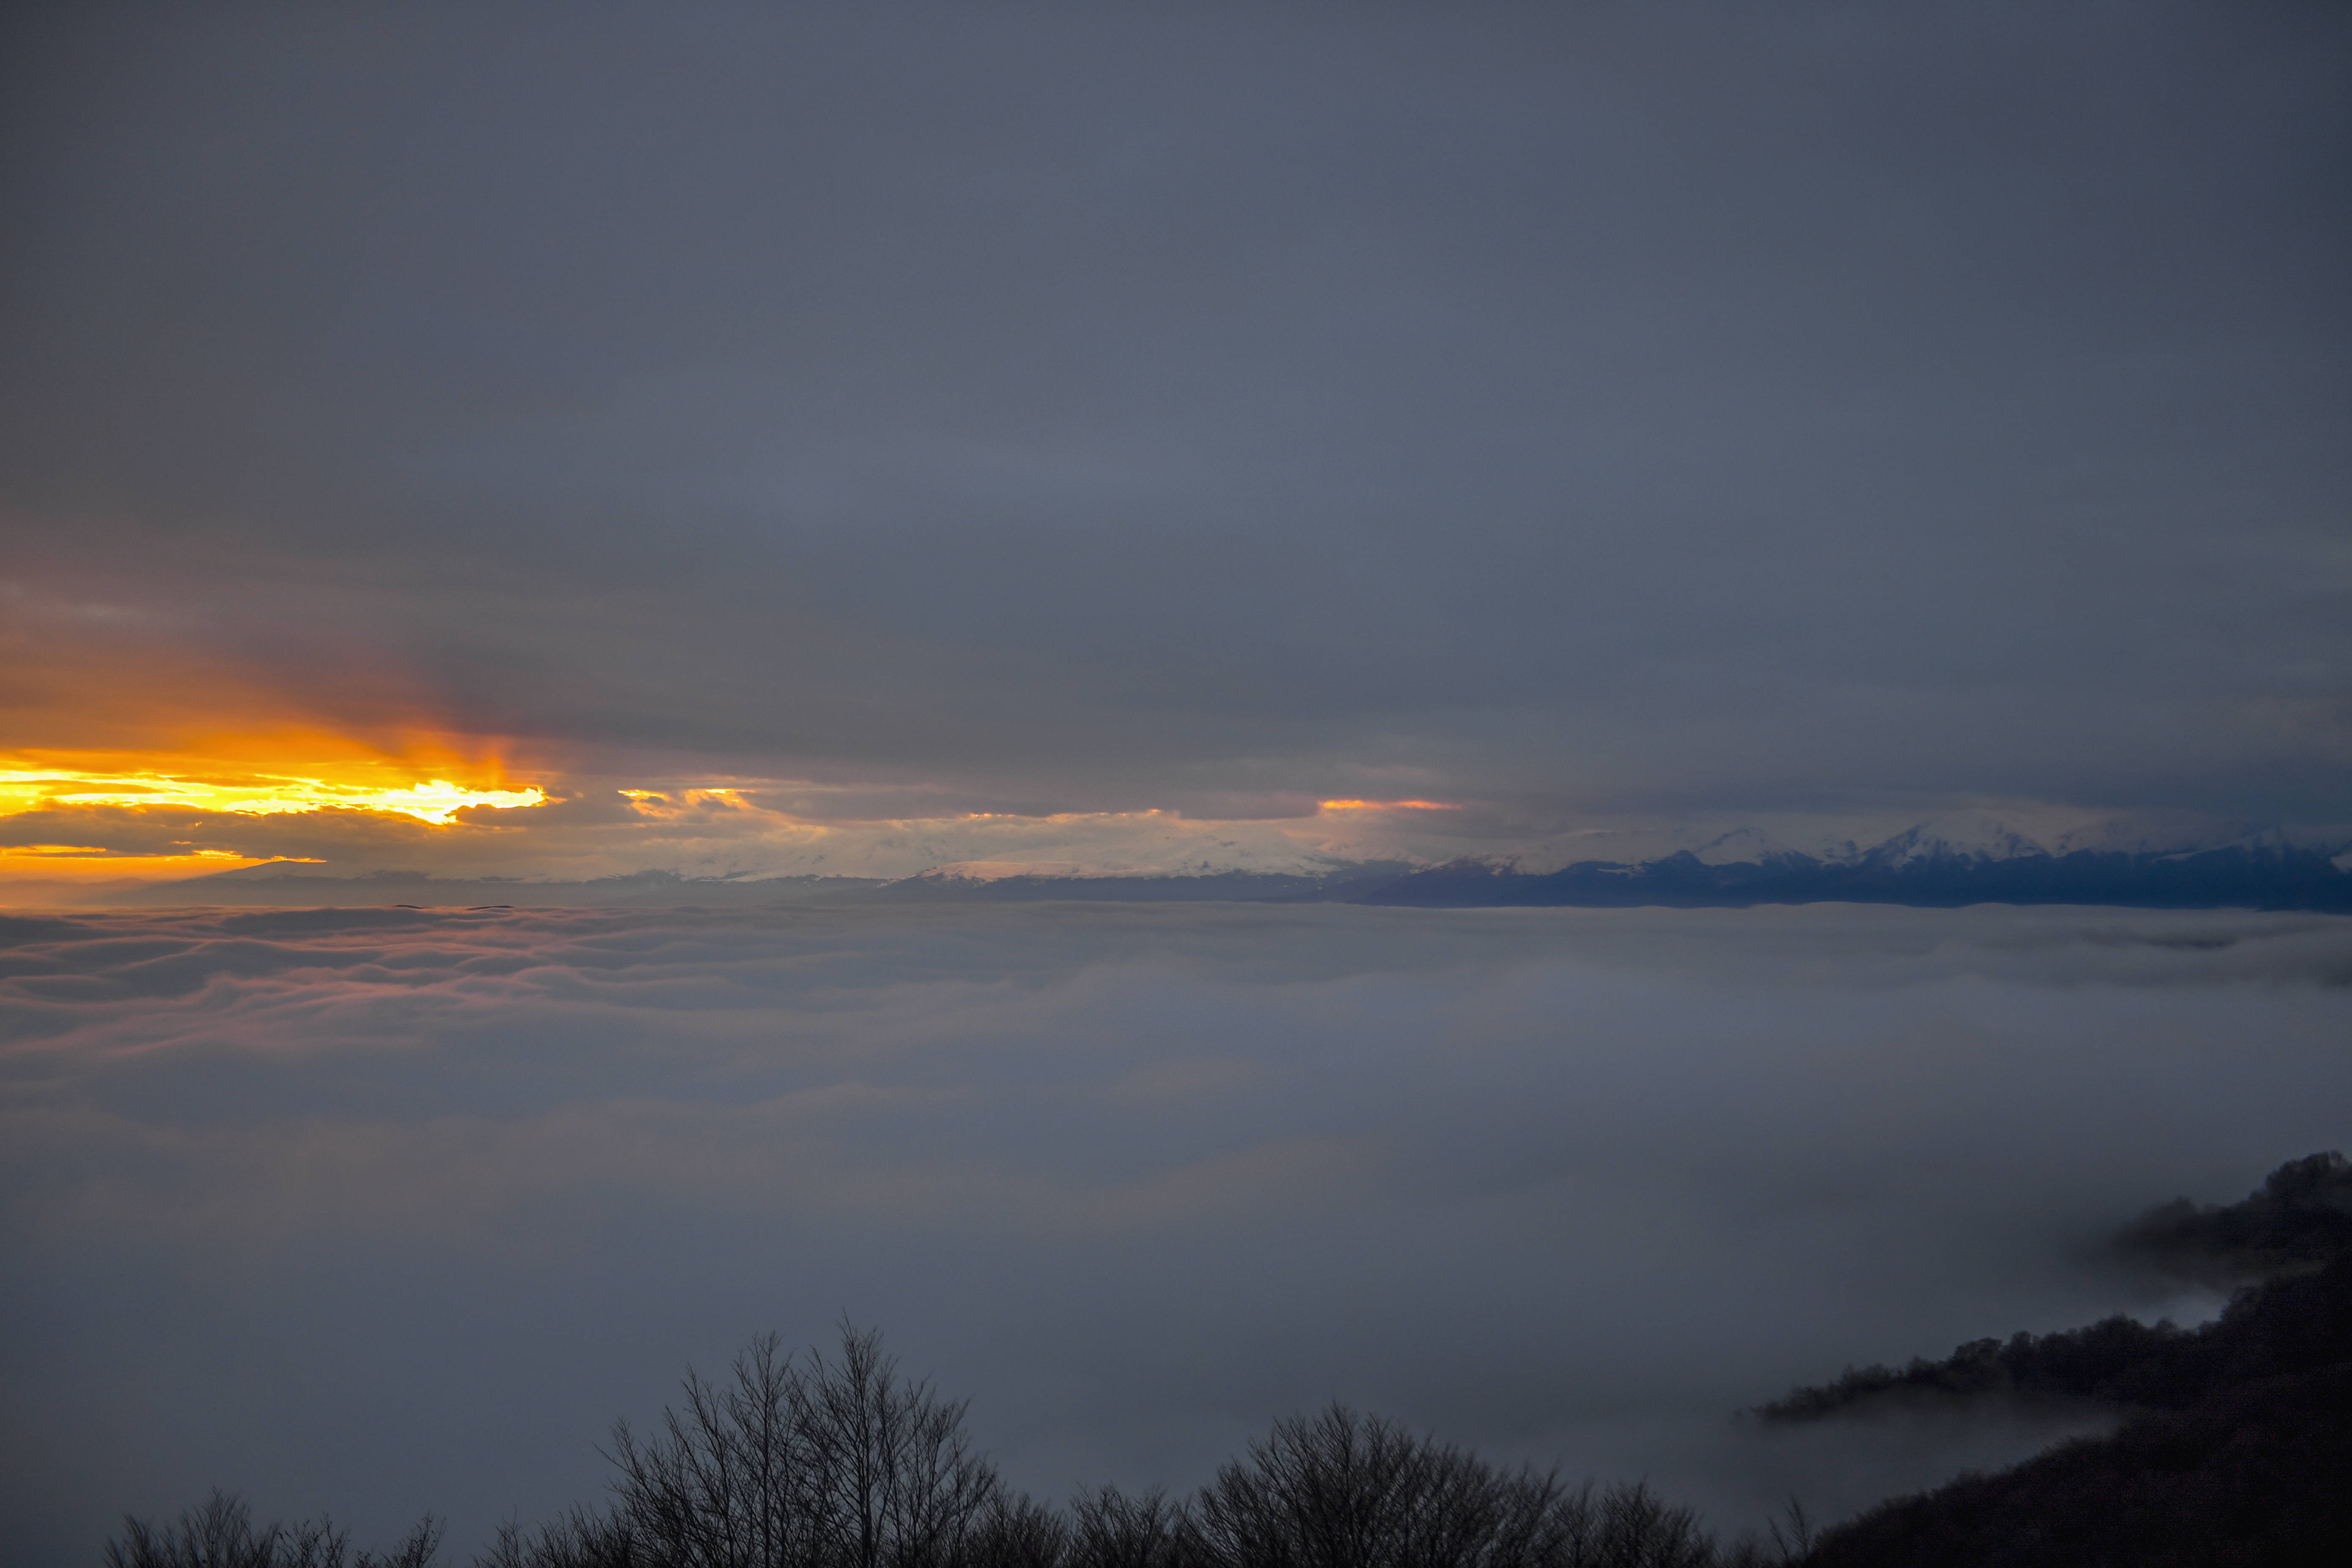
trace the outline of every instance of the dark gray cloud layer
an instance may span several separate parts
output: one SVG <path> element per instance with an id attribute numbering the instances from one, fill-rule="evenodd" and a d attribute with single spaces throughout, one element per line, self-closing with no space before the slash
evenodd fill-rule
<path id="1" fill-rule="evenodd" d="M 532 9 L 13 8 L 5 54 L 0 484 L 19 614 L 54 642 L 223 658 L 335 712 L 415 700 L 477 732 L 523 736 L 545 755 L 686 754 L 793 776 L 940 781 L 1002 809 L 1115 809 L 1398 787 L 1510 802 L 1540 826 L 1579 811 L 1817 810 L 1992 797 L 2345 821 L 2347 613 L 2347 18 L 2339 6 L 1971 5 L 1900 7 L 1190 7 Z"/>
<path id="2" fill-rule="evenodd" d="M 87 1561 L 120 1509 L 171 1510 L 218 1481 L 386 1536 L 431 1506 L 471 1542 L 512 1510 L 544 1516 L 602 1484 L 593 1443 L 615 1415 L 650 1415 L 688 1360 L 711 1366 L 759 1329 L 818 1339 L 843 1310 L 884 1327 L 912 1365 L 975 1397 L 974 1427 L 1020 1483 L 1054 1494 L 1093 1481 L 1192 1483 L 1274 1416 L 1340 1395 L 1493 1451 L 1658 1483 L 1740 1523 L 1797 1488 L 1823 1510 L 2021 1452 L 2048 1432 L 2001 1419 L 1767 1436 L 1729 1414 L 1856 1363 L 1941 1353 L 1961 1340 L 2168 1306 L 2164 1284 L 2116 1272 L 2096 1244 L 2155 1200 L 2235 1198 L 2283 1157 L 2347 1142 L 2347 924 L 2326 917 L 1998 910 L 1586 911 L 1034 906 L 854 911 L 169 912 L 1 920 L 0 1339 L 10 1400 L 0 1430 L 0 1561 Z"/>

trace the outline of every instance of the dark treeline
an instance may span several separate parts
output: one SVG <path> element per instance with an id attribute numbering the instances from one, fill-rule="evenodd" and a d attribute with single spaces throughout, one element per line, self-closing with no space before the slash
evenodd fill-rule
<path id="1" fill-rule="evenodd" d="M 247 1506 L 236 1497 L 216 1489 L 205 1504 L 188 1510 L 174 1525 L 157 1525 L 134 1518 L 126 1520 L 123 1536 L 107 1546 L 104 1561 L 108 1568 L 428 1568 L 436 1557 L 441 1534 L 436 1521 L 428 1518 L 418 1524 L 408 1538 L 385 1553 L 352 1550 L 347 1531 L 338 1531 L 329 1520 L 256 1525 Z"/>
<path id="2" fill-rule="evenodd" d="M 1877 1402 L 1910 1398 L 1969 1398 L 1998 1394 L 2088 1402 L 2147 1409 L 2186 1409 L 2215 1394 L 2262 1379 L 2318 1373 L 2352 1356 L 2352 1255 L 2344 1256 L 2314 1273 L 2286 1277 L 2237 1292 L 2219 1320 L 2190 1331 L 2164 1321 L 2151 1327 L 2117 1316 L 2088 1328 L 2041 1336 L 2021 1333 L 2006 1342 L 1988 1339 L 1962 1346 L 1942 1362 L 1915 1361 L 1900 1372 L 1878 1366 L 1847 1373 L 1832 1385 L 1800 1390 L 1760 1409 L 1768 1420 L 1811 1419 Z"/>
<path id="3" fill-rule="evenodd" d="M 2257 1276 L 2213 1322 L 2193 1331 L 2116 1318 L 2080 1331 L 1969 1343 L 1944 1361 L 1851 1370 L 1832 1384 L 1797 1390 L 1759 1412 L 1768 1424 L 1866 1418 L 1893 1405 L 2015 1399 L 2093 1402 L 2126 1417 L 2110 1436 L 2064 1443 L 2021 1465 L 1880 1505 L 1817 1536 L 1795 1504 L 1766 1538 L 1723 1542 L 1645 1486 L 1568 1485 L 1556 1473 L 1507 1468 L 1342 1405 L 1282 1422 L 1192 1497 L 1102 1489 L 1055 1508 L 1013 1490 L 968 1442 L 964 1406 L 901 1374 L 875 1333 L 845 1327 L 835 1353 L 787 1354 L 772 1335 L 753 1342 L 719 1383 L 689 1374 L 682 1399 L 650 1433 L 614 1428 L 611 1498 L 556 1521 L 505 1527 L 475 1568 L 1750 1568 L 1769 1563 L 1815 1568 L 2336 1563 L 2352 1545 L 2352 1165 L 2332 1152 L 2288 1163 L 2243 1203 L 2207 1209 L 2182 1201 L 2151 1212 L 2118 1237 L 2122 1250 L 2191 1279 Z M 427 1568 L 439 1539 L 429 1519 L 388 1554 L 356 1552 L 329 1522 L 257 1526 L 236 1499 L 219 1494 L 170 1525 L 131 1521 L 107 1551 L 107 1568 Z"/>
<path id="4" fill-rule="evenodd" d="M 2064 1444 L 1994 1477 L 1969 1477 L 1927 1495 L 1889 1502 L 1828 1533 L 1810 1562 L 1831 1564 L 2334 1563 L 2352 1556 L 2352 1253 L 2315 1272 L 2283 1278 L 2238 1293 L 2219 1321 L 2191 1332 L 2116 1320 L 2071 1333 L 1968 1345 L 1948 1361 L 1891 1373 L 1877 1368 L 1780 1401 L 1766 1411 L 1781 1421 L 1865 1413 L 1892 1400 L 1992 1395 L 2066 1396 L 2116 1406 L 2133 1413 L 2113 1436 Z"/>
<path id="5" fill-rule="evenodd" d="M 720 1384 L 688 1374 L 683 1398 L 649 1434 L 617 1426 L 608 1455 L 616 1471 L 610 1502 L 534 1526 L 507 1525 L 476 1568 L 1727 1568 L 1789 1559 L 1749 1542 L 1722 1548 L 1688 1510 L 1669 1504 L 1644 1486 L 1570 1486 L 1553 1473 L 1506 1468 L 1344 1406 L 1283 1422 L 1191 1499 L 1105 1487 L 1056 1510 L 1011 1489 L 967 1442 L 964 1406 L 900 1375 L 875 1333 L 845 1327 L 837 1354 L 787 1355 L 772 1335 L 753 1342 Z M 342 1538 L 325 1524 L 254 1527 L 236 1500 L 218 1496 L 172 1527 L 134 1521 L 108 1552 L 108 1568 L 425 1568 L 436 1541 L 429 1520 L 390 1556 L 348 1555 Z"/>
<path id="6" fill-rule="evenodd" d="M 1989 1476 L 1970 1475 L 1929 1493 L 1885 1503 L 1829 1531 L 1805 1561 L 1809 1568 L 1968 1568 L 1994 1564 L 2033 1568 L 2210 1568 L 2241 1564 L 2281 1568 L 2335 1568 L 2352 1556 L 2352 1368 L 2340 1363 L 2307 1376 L 2260 1380 L 2226 1388 L 2184 1410 L 2144 1413 L 2105 1438 L 2063 1444 L 2019 1466 Z"/>
<path id="7" fill-rule="evenodd" d="M 2189 1279 L 2267 1277 L 2237 1291 L 2219 1320 L 2192 1331 L 2115 1318 L 2082 1331 L 1964 1344 L 1947 1360 L 1850 1371 L 1833 1384 L 1798 1390 L 1759 1412 L 1771 1422 L 1866 1417 L 1897 1404 L 1948 1404 L 1988 1398 L 2093 1402 L 2127 1417 L 2110 1436 L 2068 1442 L 1993 1476 L 1969 1475 L 1930 1493 L 1892 1500 L 1826 1532 L 1804 1561 L 1820 1568 L 1956 1568 L 1975 1564 L 2330 1564 L 2352 1559 L 2352 1163 L 2328 1152 L 2286 1163 L 2242 1203 L 2206 1209 L 2182 1200 L 2150 1213 L 2118 1237 L 2121 1248 Z"/>
<path id="8" fill-rule="evenodd" d="M 2352 1161 L 2332 1151 L 2289 1162 L 2272 1173 L 2260 1189 L 2238 1204 L 2202 1207 L 2183 1197 L 2149 1212 L 2120 1235 L 2117 1247 L 2125 1255 L 2144 1258 L 2176 1276 L 2217 1283 L 2234 1283 L 2319 1266 L 2352 1250 Z"/>
<path id="9" fill-rule="evenodd" d="M 2095 1402 L 2126 1407 L 2183 1409 L 2221 1388 L 2255 1379 L 2315 1371 L 2347 1354 L 2342 1314 L 2352 1260 L 2352 1161 L 2330 1152 L 2284 1163 L 2250 1197 L 2231 1205 L 2201 1208 L 2184 1198 L 2152 1211 L 2117 1237 L 2118 1251 L 2149 1260 L 2180 1278 L 2216 1282 L 2263 1281 L 2238 1291 L 2219 1321 L 2194 1331 L 2115 1316 L 2083 1330 L 1964 1343 L 1944 1361 L 1914 1360 L 1904 1367 L 1850 1368 L 1833 1384 L 1797 1390 L 1759 1409 L 1767 1421 L 1808 1421 L 1885 1402 L 1969 1400 L 1992 1395 Z"/>

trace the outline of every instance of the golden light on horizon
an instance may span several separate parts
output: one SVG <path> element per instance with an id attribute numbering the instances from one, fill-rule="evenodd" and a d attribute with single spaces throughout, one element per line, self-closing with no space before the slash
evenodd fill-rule
<path id="1" fill-rule="evenodd" d="M 471 807 L 508 809 L 542 805 L 548 798 L 537 785 L 519 789 L 471 787 L 437 775 L 411 783 L 389 784 L 383 775 L 398 764 L 378 762 L 342 771 L 360 773 L 358 780 L 318 776 L 326 768 L 300 772 L 218 771 L 215 767 L 64 767 L 24 764 L 37 760 L 19 755 L 0 770 L 0 817 L 50 807 L 166 807 L 249 816 L 288 815 L 331 809 L 393 813 L 444 827 L 453 824 L 456 812 Z"/>
<path id="2" fill-rule="evenodd" d="M 320 864 L 314 858 L 251 856 L 226 850 L 181 848 L 166 853 L 121 852 L 97 846 L 69 845 L 0 846 L 0 887 L 9 879 L 22 878 L 42 882 L 91 882 L 199 876 L 279 862 Z"/>
<path id="3" fill-rule="evenodd" d="M 0 751 L 0 834 L 47 841 L 0 845 L 0 886 L 24 888 L 198 877 L 283 862 L 316 864 L 317 832 L 299 827 L 290 840 L 257 827 L 230 828 L 229 822 L 282 819 L 291 827 L 309 813 L 349 813 L 420 826 L 419 831 L 462 833 L 459 813 L 474 807 L 509 809 L 543 805 L 549 797 L 535 784 L 511 788 L 496 762 L 477 762 L 429 737 L 396 750 L 345 736 L 301 731 L 207 736 L 199 751 Z M 212 823 L 185 824 L 191 812 L 212 817 Z"/>

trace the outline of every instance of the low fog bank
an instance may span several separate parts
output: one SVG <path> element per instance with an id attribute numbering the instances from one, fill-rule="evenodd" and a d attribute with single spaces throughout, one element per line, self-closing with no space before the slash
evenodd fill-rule
<path id="1" fill-rule="evenodd" d="M 1097 1481 L 1191 1488 L 1278 1416 L 1340 1398 L 1504 1458 L 1653 1484 L 1737 1530 L 1797 1490 L 1818 1517 L 2023 1454 L 2099 1416 L 1982 1409 L 1784 1430 L 1735 1414 L 1852 1364 L 1939 1354 L 1979 1336 L 2071 1327 L 2116 1310 L 2201 1317 L 2219 1301 L 2104 1246 L 2118 1226 L 2164 1198 L 2236 1199 L 2284 1157 L 2345 1143 L 2352 1088 L 2352 922 L 2328 917 L 2044 910 L 1490 910 L 1047 905 L 982 909 L 167 912 L 0 918 L 7 1387 L 0 1455 L 8 1563 L 90 1561 L 123 1510 L 170 1514 L 215 1483 L 244 1488 L 264 1514 L 330 1511 L 363 1539 L 390 1539 L 426 1508 L 449 1514 L 456 1549 L 598 1493 L 610 1421 L 658 1411 L 688 1363 L 715 1369 L 762 1329 L 811 1343 L 846 1312 L 971 1405 L 971 1429 L 1013 1483 L 1053 1497 Z"/>

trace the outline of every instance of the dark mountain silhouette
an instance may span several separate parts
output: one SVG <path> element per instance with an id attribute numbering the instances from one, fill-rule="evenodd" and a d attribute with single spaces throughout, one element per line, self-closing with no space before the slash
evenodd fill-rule
<path id="1" fill-rule="evenodd" d="M 2284 845 L 2240 845 L 2165 853 L 2097 851 L 1979 853 L 1922 843 L 1916 829 L 1851 858 L 1778 853 L 1752 861 L 1710 863 L 1687 851 L 1646 862 L 1587 861 L 1541 874 L 1476 859 L 1415 870 L 1401 861 L 1359 862 L 1294 873 L 1234 870 L 1124 875 L 1022 875 L 980 879 L 947 870 L 893 879 L 838 876 L 692 877 L 657 870 L 568 883 L 496 878 L 457 879 L 394 869 L 341 878 L 262 866 L 105 895 L 114 905 L 473 906 L 491 902 L 571 907 L 753 907 L 789 903 L 1114 901 L 1340 902 L 1411 907 L 1732 907 L 1838 901 L 1949 908 L 1979 903 L 2100 905 L 2158 909 L 2220 908 L 2352 912 L 2352 876 L 2326 850 Z"/>
<path id="2" fill-rule="evenodd" d="M 1526 873 L 1479 862 L 1463 862 L 1412 873 L 1352 896 L 1354 902 L 1421 906 L 1737 907 L 1836 901 L 1953 908 L 1978 903 L 2106 905 L 2147 908 L 2220 908 L 2352 911 L 2352 876 L 2319 850 L 2285 847 L 2234 847 L 2162 854 L 2095 851 L 1995 857 L 1948 852 L 1897 858 L 1874 851 L 1852 860 L 1827 860 L 1792 853 L 1755 861 L 1709 865 L 1687 851 L 1646 863 L 1582 862 L 1549 873 Z"/>
<path id="3" fill-rule="evenodd" d="M 1923 1568 L 1966 1564 L 2318 1564 L 2342 1562 L 2352 1541 L 2352 1236 L 2344 1202 L 2352 1193 L 2352 1164 L 2332 1152 L 2286 1163 L 2242 1203 L 2202 1209 L 2183 1200 L 2146 1215 L 2117 1237 L 2121 1250 L 2171 1267 L 2267 1271 L 2269 1277 L 2237 1292 L 2219 1320 L 2192 1331 L 2115 1318 L 2081 1331 L 1966 1344 L 1942 1362 L 1851 1370 L 1834 1384 L 1796 1391 L 1759 1412 L 1769 1423 L 1852 1417 L 1899 1403 L 1958 1403 L 1993 1398 L 2097 1403 L 2127 1414 L 2111 1436 L 2074 1440 L 1993 1476 L 1968 1475 L 1937 1490 L 1885 1503 L 1825 1533 L 1806 1563 Z"/>

